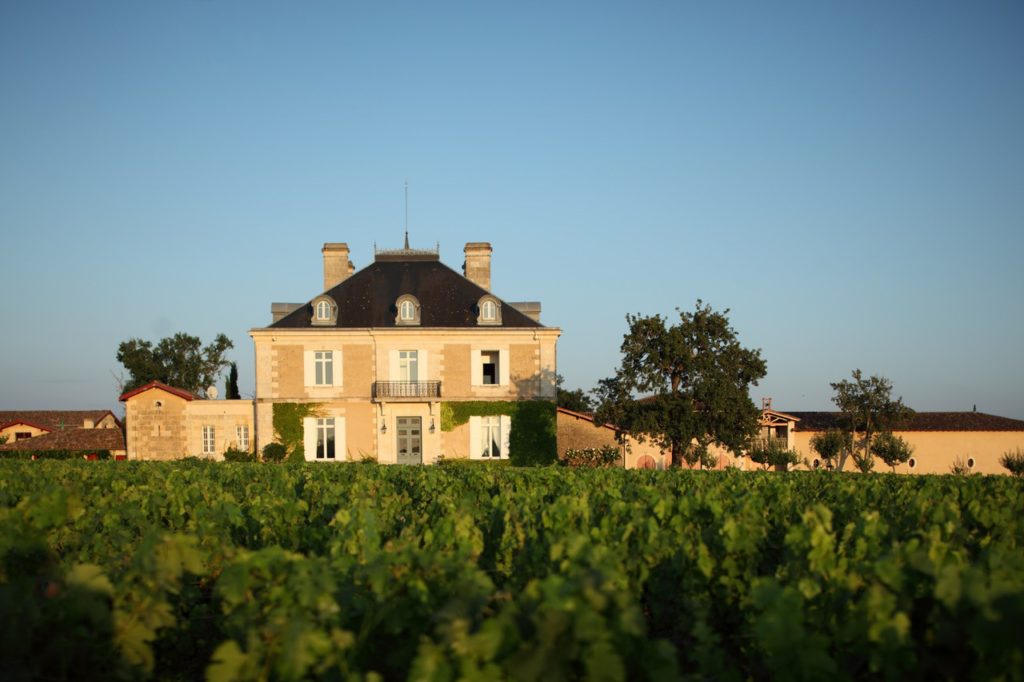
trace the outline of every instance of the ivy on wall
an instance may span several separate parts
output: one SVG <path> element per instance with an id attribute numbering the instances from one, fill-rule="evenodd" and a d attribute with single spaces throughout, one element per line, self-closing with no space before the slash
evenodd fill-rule
<path id="1" fill-rule="evenodd" d="M 469 421 L 470 416 L 489 416 L 506 415 L 511 418 L 511 428 L 509 448 L 509 458 L 512 464 L 519 466 L 545 465 L 555 463 L 557 456 L 556 408 L 554 402 L 542 401 L 468 401 L 464 402 L 443 402 L 440 409 L 441 431 L 449 432 Z"/>
<path id="2" fill-rule="evenodd" d="M 304 462 L 304 444 L 303 421 L 304 417 L 318 416 L 320 404 L 315 403 L 274 403 L 273 408 L 273 425 L 276 441 L 284 445 L 288 453 L 287 457 L 289 461 Z"/>

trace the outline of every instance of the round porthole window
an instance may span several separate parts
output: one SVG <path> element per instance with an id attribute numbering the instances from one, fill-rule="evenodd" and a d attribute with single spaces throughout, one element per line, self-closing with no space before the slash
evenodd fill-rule
<path id="1" fill-rule="evenodd" d="M 914 469 L 916 466 L 916 459 L 911 457 L 908 461 L 908 465 L 910 469 Z"/>
<path id="2" fill-rule="evenodd" d="M 157 400 L 154 404 L 157 409 L 163 408 L 162 407 L 164 402 Z"/>
<path id="3" fill-rule="evenodd" d="M 814 469 L 819 469 L 821 465 L 820 459 L 814 459 L 812 463 Z"/>
<path id="4" fill-rule="evenodd" d="M 972 457 L 967 459 L 967 467 L 972 470 L 975 466 L 975 459 Z"/>

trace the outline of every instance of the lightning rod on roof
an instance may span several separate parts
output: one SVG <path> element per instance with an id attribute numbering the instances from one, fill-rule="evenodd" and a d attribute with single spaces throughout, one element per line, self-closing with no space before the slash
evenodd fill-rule
<path id="1" fill-rule="evenodd" d="M 408 183 L 407 179 L 404 183 L 405 207 L 405 225 L 404 223 L 405 232 L 404 247 L 407 251 L 410 248 L 409 244 L 408 233 Z"/>

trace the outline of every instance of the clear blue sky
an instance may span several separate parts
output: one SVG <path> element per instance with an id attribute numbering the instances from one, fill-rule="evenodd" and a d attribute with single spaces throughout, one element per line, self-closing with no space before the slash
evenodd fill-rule
<path id="1" fill-rule="evenodd" d="M 7 2 L 0 3 L 0 409 L 114 407 L 117 343 L 187 331 L 209 341 L 221 330 L 234 339 L 243 395 L 253 392 L 253 350 L 247 329 L 268 324 L 271 301 L 305 301 L 321 291 L 321 243 L 347 240 L 358 268 L 371 261 L 373 245 L 398 246 L 403 232 L 403 181 L 410 184 L 409 224 L 414 247 L 440 243 L 443 261 L 458 269 L 465 241 L 490 241 L 494 245 L 493 290 L 507 300 L 542 300 L 544 322 L 563 328 L 558 364 L 570 387 L 588 388 L 615 370 L 627 313 L 668 314 L 701 298 L 730 315 L 744 345 L 762 348 L 770 372 L 751 397 L 773 396 L 777 409 L 830 409 L 830 383 L 858 368 L 889 377 L 909 405 L 920 410 L 972 409 L 1024 419 L 1024 5 L 1019 2 L 771 2 L 556 3 L 232 2 Z"/>

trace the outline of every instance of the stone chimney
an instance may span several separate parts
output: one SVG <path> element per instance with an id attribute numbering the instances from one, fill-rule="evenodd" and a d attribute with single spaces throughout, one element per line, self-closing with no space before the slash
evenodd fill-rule
<path id="1" fill-rule="evenodd" d="M 489 291 L 491 282 L 490 267 L 492 248 L 489 242 L 470 242 L 465 245 L 464 251 L 465 257 L 463 268 L 465 277 L 479 286 Z"/>
<path id="2" fill-rule="evenodd" d="M 349 248 L 346 243 L 325 243 L 322 249 L 324 269 L 324 291 L 327 291 L 343 281 L 354 271 L 354 267 L 349 260 Z"/>

